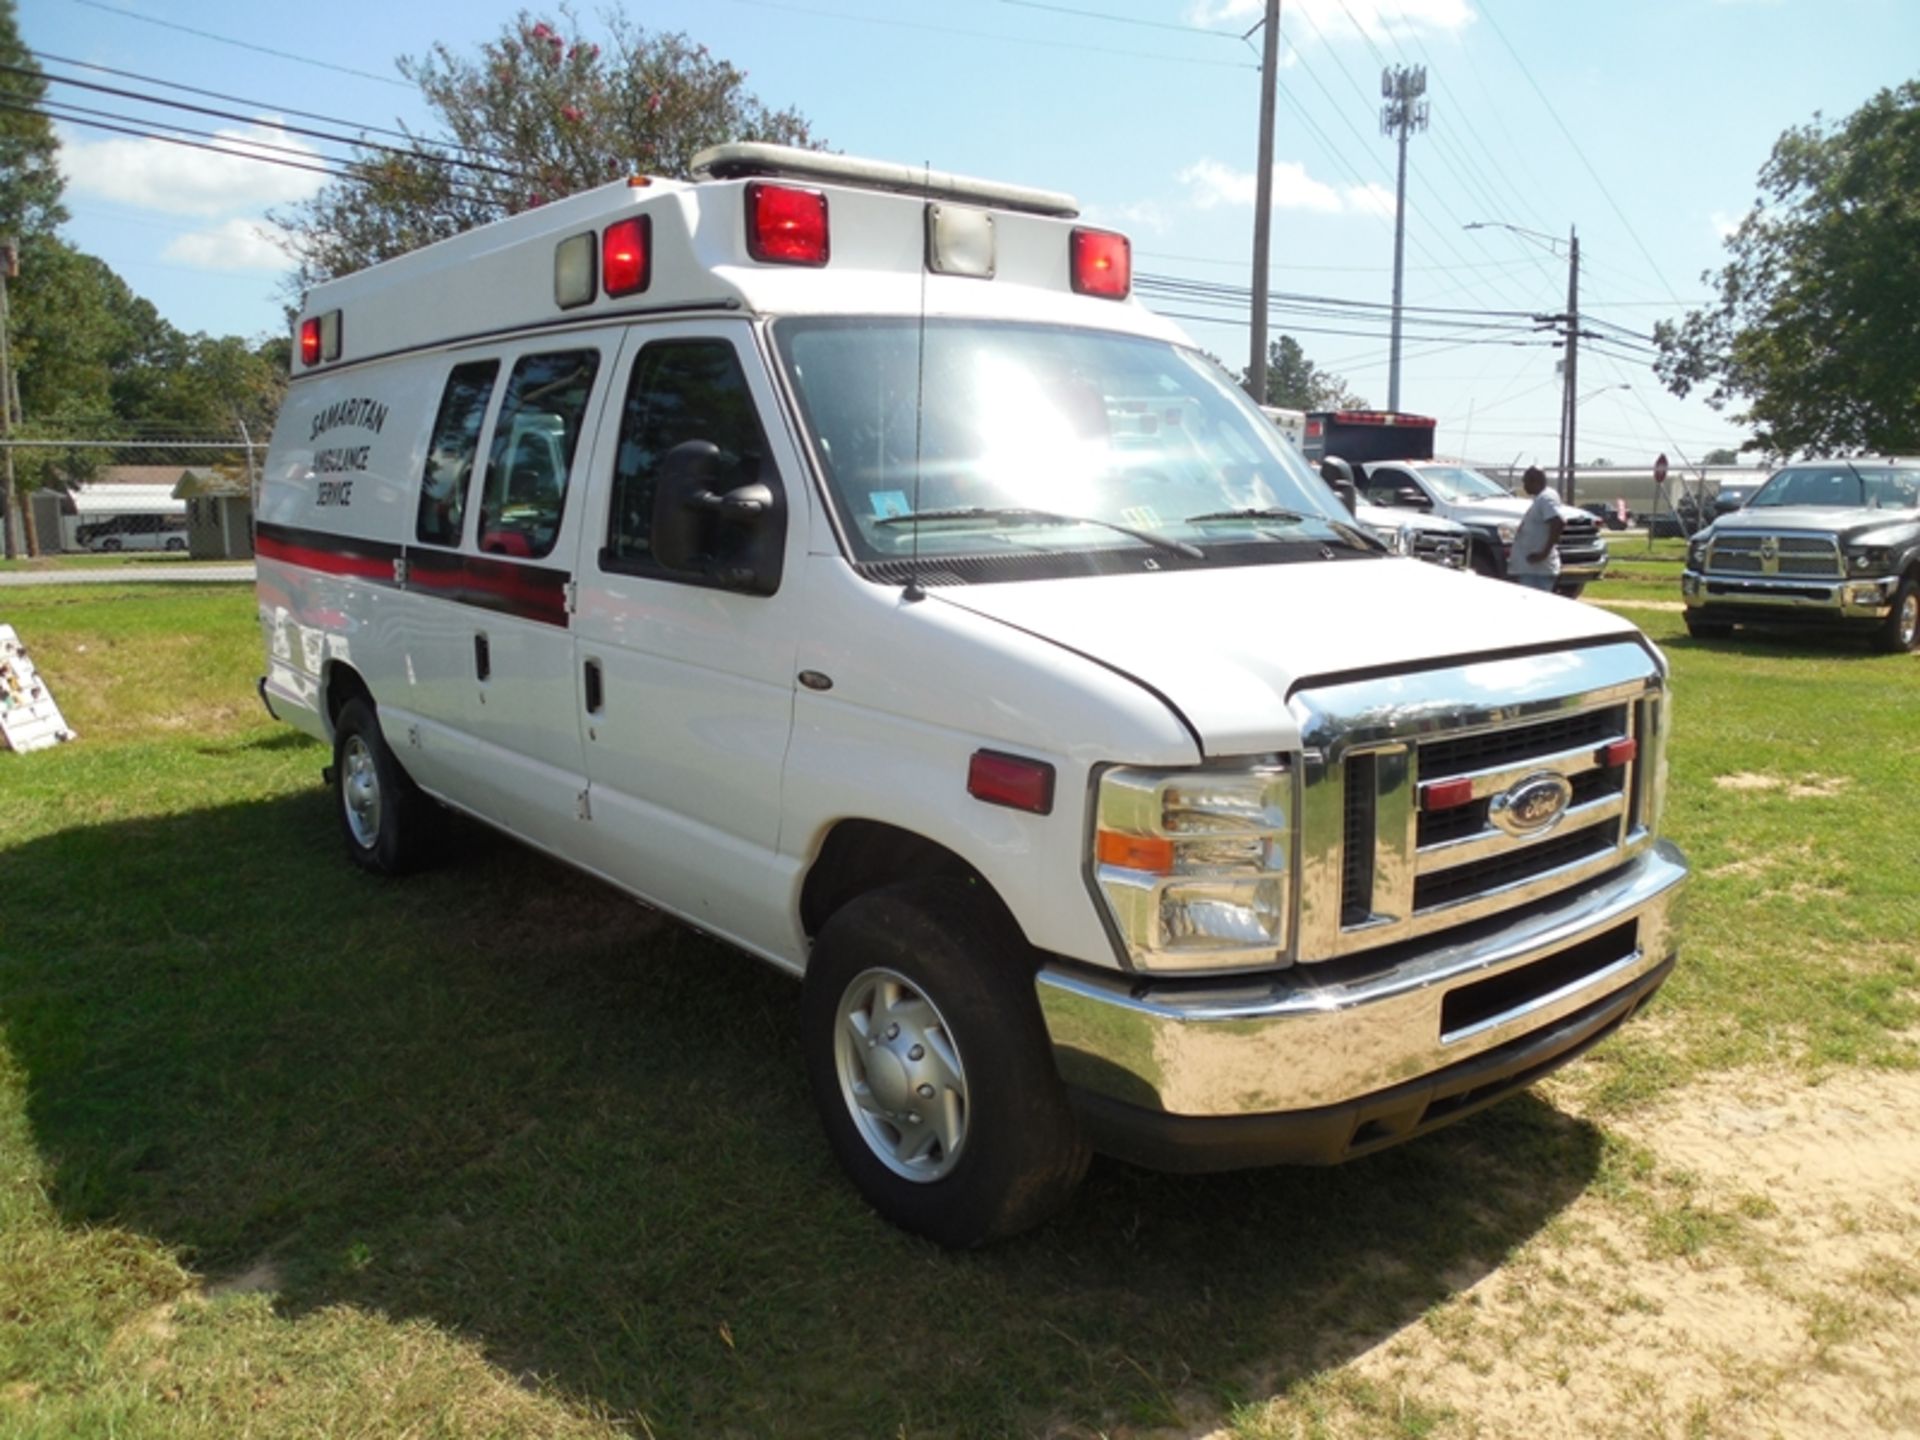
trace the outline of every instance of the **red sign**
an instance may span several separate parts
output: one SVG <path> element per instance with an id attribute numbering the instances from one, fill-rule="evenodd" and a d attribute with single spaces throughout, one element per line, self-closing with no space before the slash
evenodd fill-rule
<path id="1" fill-rule="evenodd" d="M 1668 460 L 1665 454 L 1661 453 L 1654 462 L 1653 473 L 1656 484 L 1664 484 L 1668 474 Z"/>

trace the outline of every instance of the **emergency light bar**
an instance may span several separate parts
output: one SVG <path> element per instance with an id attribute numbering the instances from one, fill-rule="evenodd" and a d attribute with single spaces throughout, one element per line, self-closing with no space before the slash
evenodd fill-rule
<path id="1" fill-rule="evenodd" d="M 710 147 L 695 155 L 690 169 L 696 178 L 728 179 L 761 177 L 798 179 L 985 205 L 1068 220 L 1079 215 L 1079 204 L 1074 196 L 916 167 L 771 144 L 741 142 Z"/>
<path id="2" fill-rule="evenodd" d="M 1330 416 L 1334 422 L 1345 424 L 1429 428 L 1437 428 L 1437 421 L 1431 417 L 1388 411 L 1339 411 Z"/>

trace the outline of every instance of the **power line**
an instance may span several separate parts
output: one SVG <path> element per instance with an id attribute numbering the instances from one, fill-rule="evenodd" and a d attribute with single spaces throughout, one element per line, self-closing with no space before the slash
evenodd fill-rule
<path id="1" fill-rule="evenodd" d="M 1479 9 L 1521 71 L 1566 140 L 1655 275 L 1676 305 L 1680 303 L 1675 292 L 1630 221 L 1538 83 L 1484 2 Z"/>
<path id="2" fill-rule="evenodd" d="M 182 146 L 240 159 L 247 159 L 320 174 L 336 179 L 361 179 L 358 175 L 323 165 L 307 164 L 271 156 L 230 149 L 222 146 L 103 121 L 64 117 L 49 114 L 32 106 L 0 99 L 0 109 L 40 115 L 44 118 L 64 120 L 69 123 L 154 141 Z"/>
<path id="3" fill-rule="evenodd" d="M 430 160 L 442 164 L 454 164 L 515 179 L 525 178 L 522 172 L 489 163 L 436 155 L 415 147 L 405 149 L 366 139 L 290 124 L 276 118 L 272 127 L 280 131 L 406 158 Z M 42 75 L 48 81 L 138 102 L 246 124 L 265 125 L 259 117 L 67 77 Z M 28 75 L 36 73 L 23 67 L 0 64 L 0 72 Z M 138 117 L 116 116 L 109 117 L 131 121 Z M 41 103 L 70 104 L 64 101 L 44 101 Z M 105 114 L 109 112 L 92 111 L 84 113 Z M 164 124 L 157 120 L 145 123 Z"/>
<path id="4" fill-rule="evenodd" d="M 853 14 L 775 0 L 726 0 L 730 3 L 754 8 L 833 19 L 853 23 L 871 24 L 1011 44 L 1118 56 L 1164 63 L 1195 65 L 1244 71 L 1259 69 L 1249 62 L 1216 60 L 1091 45 L 1078 41 L 1055 41 L 947 26 L 883 16 Z"/>
<path id="5" fill-rule="evenodd" d="M 1198 34 L 1226 40 L 1240 41 L 1244 38 L 1238 33 L 1194 25 L 1150 20 L 1108 12 L 1043 2 L 1039 0 L 999 0 L 1003 5 L 1096 20 L 1108 23 L 1121 24 L 1172 32 Z"/>
<path id="6" fill-rule="evenodd" d="M 71 0 L 76 3 L 97 10 L 211 40 L 216 42 L 285 60 L 412 90 L 414 86 L 408 82 L 236 39 L 232 37 L 144 14 L 105 3 L 101 0 Z"/>
<path id="7" fill-rule="evenodd" d="M 255 100 L 140 73 L 55 55 L 42 49 L 29 52 L 39 61 L 60 64 L 248 107 L 277 116 L 289 116 L 349 127 L 365 133 L 381 134 L 417 143 L 419 137 L 404 129 L 375 125 L 273 103 Z M 449 150 L 462 150 L 499 159 L 508 158 L 504 152 L 481 146 L 472 146 L 453 140 L 433 140 L 434 144 Z M 40 78 L 67 83 L 80 83 L 42 71 Z"/>

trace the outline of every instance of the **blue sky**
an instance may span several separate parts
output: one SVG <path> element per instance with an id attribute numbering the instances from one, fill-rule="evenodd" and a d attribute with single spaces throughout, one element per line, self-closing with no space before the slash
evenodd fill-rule
<path id="1" fill-rule="evenodd" d="M 1565 306 L 1566 250 L 1476 221 L 1581 239 L 1583 312 L 1638 333 L 1707 296 L 1699 274 L 1720 262 L 1722 233 L 1753 204 L 1758 170 L 1783 128 L 1849 112 L 1879 89 L 1912 78 L 1920 51 L 1920 4 L 1897 0 L 1284 0 L 1271 286 L 1276 291 L 1381 304 L 1391 299 L 1393 146 L 1378 130 L 1382 65 L 1428 66 L 1431 128 L 1411 141 L 1406 303 L 1465 312 L 1540 312 Z M 629 0 L 628 17 L 650 29 L 684 31 L 743 68 L 762 100 L 799 108 L 834 149 L 1075 192 L 1092 218 L 1133 236 L 1137 274 L 1245 288 L 1248 282 L 1259 80 L 1257 51 L 1236 37 L 1260 19 L 1261 0 Z M 439 43 L 470 53 L 516 11 L 453 0 L 333 0 L 325 8 L 228 0 L 20 0 L 19 31 L 35 51 L 220 91 L 254 101 L 255 137 L 302 145 L 269 129 L 283 106 L 379 125 L 430 123 L 391 62 Z M 62 128 L 72 241 L 103 258 L 180 328 L 252 335 L 278 329 L 283 258 L 260 232 L 265 209 L 298 200 L 319 176 L 68 126 Z M 1446 321 L 1503 325 L 1507 317 L 1459 313 L 1407 321 L 1401 407 L 1439 416 L 1442 450 L 1496 460 L 1554 458 L 1559 417 L 1558 353 L 1523 330 L 1459 330 Z M 1667 394 L 1629 343 L 1582 353 L 1579 456 L 1646 465 L 1657 451 L 1691 457 L 1743 437 L 1731 418 Z M 1375 405 L 1386 403 L 1388 345 L 1380 312 L 1304 313 L 1297 309 L 1273 321 Z M 1247 331 L 1220 304 L 1154 300 L 1236 370 L 1247 362 Z M 48 98 L 191 123 L 192 119 L 54 85 Z M 86 74 L 48 59 L 49 74 Z"/>

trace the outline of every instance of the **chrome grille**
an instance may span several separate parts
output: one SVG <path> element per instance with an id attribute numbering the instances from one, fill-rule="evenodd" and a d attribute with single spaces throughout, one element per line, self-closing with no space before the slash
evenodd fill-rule
<path id="1" fill-rule="evenodd" d="M 1716 536 L 1709 545 L 1706 561 L 1707 573 L 1768 576 L 1773 575 L 1830 578 L 1842 578 L 1844 569 L 1838 541 L 1830 536 L 1734 532 Z"/>
<path id="2" fill-rule="evenodd" d="M 1307 741 L 1299 832 L 1302 846 L 1298 959 L 1310 960 L 1346 954 L 1483 918 L 1579 883 L 1618 864 L 1651 842 L 1649 793 L 1662 736 L 1661 679 L 1645 649 L 1626 643 L 1302 691 L 1293 703 Z M 1545 775 L 1570 792 L 1557 816 L 1534 833 L 1513 821 L 1496 822 L 1494 801 L 1508 804 Z M 1514 702 L 1491 709 L 1444 699 L 1510 692 Z"/>
<path id="3" fill-rule="evenodd" d="M 1419 530 L 1413 534 L 1413 553 L 1417 559 L 1451 568 L 1464 568 L 1466 561 L 1466 540 L 1462 537 L 1444 532 Z"/>

